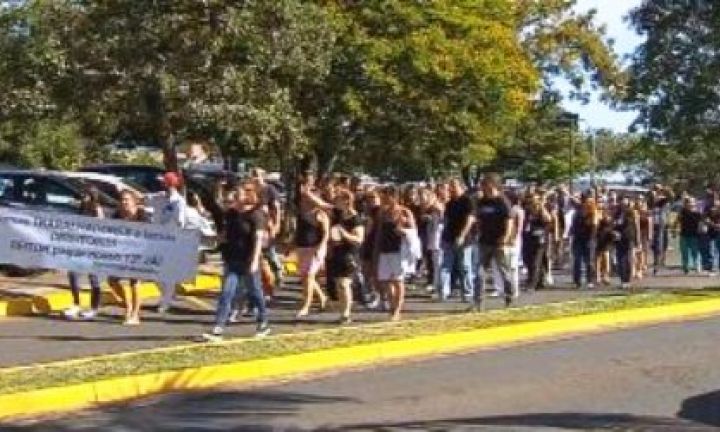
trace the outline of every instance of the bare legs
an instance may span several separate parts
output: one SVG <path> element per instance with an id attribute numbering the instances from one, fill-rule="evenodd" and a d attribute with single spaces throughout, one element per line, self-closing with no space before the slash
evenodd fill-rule
<path id="1" fill-rule="evenodd" d="M 340 322 L 350 322 L 351 311 L 352 307 L 353 300 L 352 283 L 352 279 L 344 277 L 336 279 L 336 283 L 338 290 L 338 294 L 340 302 L 341 313 Z"/>
<path id="2" fill-rule="evenodd" d="M 400 280 L 398 281 L 392 281 L 387 283 L 387 290 L 388 288 L 391 304 L 391 321 L 401 321 L 401 315 L 405 297 L 405 288 L 404 281 Z"/>
<path id="3" fill-rule="evenodd" d="M 314 273 L 310 273 L 302 277 L 302 285 L 303 301 L 301 309 L 298 312 L 296 316 L 299 318 L 307 316 L 314 299 L 316 293 L 320 301 L 320 306 L 321 310 L 324 310 L 327 302 L 327 297 L 323 292 L 317 280 L 317 275 Z"/>
<path id="4" fill-rule="evenodd" d="M 141 303 L 137 288 L 137 281 L 131 280 L 128 285 L 124 285 L 117 279 L 111 278 L 108 282 L 115 295 L 121 299 L 122 304 L 125 309 L 125 325 L 136 325 L 140 323 L 140 317 Z"/>

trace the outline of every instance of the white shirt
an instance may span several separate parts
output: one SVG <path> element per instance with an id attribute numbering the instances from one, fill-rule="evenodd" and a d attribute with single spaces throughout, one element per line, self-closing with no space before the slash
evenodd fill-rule
<path id="1" fill-rule="evenodd" d="M 182 228 L 185 227 L 187 206 L 185 198 L 176 191 L 172 190 L 169 195 L 164 192 L 146 195 L 146 204 L 153 208 L 152 223 L 164 226 L 174 226 Z"/>
<path id="2" fill-rule="evenodd" d="M 203 236 L 210 237 L 215 236 L 216 234 L 211 222 L 206 218 L 200 214 L 200 213 L 197 209 L 193 207 L 187 206 L 185 212 L 185 223 L 184 228 L 190 230 L 197 230 L 201 232 Z"/>

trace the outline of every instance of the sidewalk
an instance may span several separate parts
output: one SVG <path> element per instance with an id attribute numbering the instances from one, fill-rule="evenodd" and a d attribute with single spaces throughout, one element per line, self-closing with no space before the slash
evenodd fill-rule
<path id="1" fill-rule="evenodd" d="M 103 316 L 95 322 L 70 322 L 57 315 L 14 318 L 0 318 L 0 367 L 17 366 L 121 352 L 187 343 L 194 340 L 213 324 L 215 299 L 209 296 L 200 302 L 194 301 L 166 316 L 161 317 L 148 307 L 144 312 L 144 323 L 138 327 L 125 327 L 119 324 L 119 310 L 115 307 L 105 307 Z M 295 320 L 294 315 L 298 306 L 299 289 L 296 278 L 290 280 L 287 287 L 280 292 L 271 308 L 270 317 L 273 333 L 291 333 L 336 326 L 335 321 L 338 317 L 338 312 L 332 310 L 315 314 L 300 321 Z M 567 276 L 557 276 L 559 288 L 540 291 L 532 295 L 522 295 L 517 306 L 564 301 L 592 296 L 609 295 L 620 291 L 611 289 L 579 290 L 570 288 Z M 422 290 L 410 290 L 403 318 L 410 319 L 419 317 L 461 312 L 468 306 L 455 299 L 443 304 L 433 302 L 429 294 Z M 652 289 L 701 288 L 720 285 L 720 279 L 697 276 L 680 277 L 678 270 L 668 270 L 655 277 L 645 279 L 636 287 Z M 360 305 L 355 307 L 354 325 L 383 321 L 388 319 L 387 313 L 365 311 Z M 254 334 L 254 325 L 249 318 L 244 318 L 243 322 L 233 325 L 227 335 L 234 337 L 248 337 Z M 30 284 L 40 288 L 50 285 L 61 286 L 64 280 L 62 274 L 48 274 L 38 278 L 33 278 Z M 489 298 L 487 304 L 488 309 L 502 308 L 502 300 Z M 0 281 L 0 286 L 7 283 L 6 277 Z M 148 300 L 147 305 L 154 305 L 156 300 Z M 16 285 L 21 282 L 17 279 L 12 279 Z"/>

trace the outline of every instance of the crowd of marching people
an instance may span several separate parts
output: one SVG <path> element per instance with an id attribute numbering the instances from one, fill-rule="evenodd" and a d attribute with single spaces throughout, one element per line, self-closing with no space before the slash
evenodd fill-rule
<path id="1" fill-rule="evenodd" d="M 553 285 L 557 269 L 570 268 L 574 285 L 580 290 L 611 284 L 612 277 L 618 277 L 620 289 L 628 289 L 634 281 L 655 274 L 663 267 L 671 235 L 678 235 L 683 273 L 696 272 L 711 275 L 720 267 L 720 196 L 710 189 L 700 201 L 687 194 L 675 195 L 670 189 L 656 184 L 648 193 L 621 194 L 599 186 L 575 194 L 563 185 L 552 187 L 529 186 L 519 189 L 504 188 L 500 175 L 488 173 L 479 181 L 457 178 L 433 184 L 369 186 L 350 176 L 317 179 L 312 172 L 303 173 L 294 192 L 294 225 L 291 248 L 297 260 L 302 292 L 296 315 L 298 320 L 327 307 L 329 298 L 338 302 L 339 324 L 351 323 L 353 307 L 357 302 L 369 309 L 385 311 L 393 321 L 401 320 L 407 283 L 424 286 L 439 303 L 455 298 L 467 304 L 469 310 L 481 310 L 487 296 L 501 298 L 510 307 L 523 291 L 530 293 Z M 223 278 L 214 327 L 204 337 L 211 340 L 221 339 L 227 326 L 245 312 L 257 320 L 257 333 L 260 337 L 270 332 L 268 310 L 275 289 L 284 278 L 278 247 L 287 207 L 261 169 L 254 169 L 247 179 L 217 187 L 223 216 L 215 221 L 223 265 Z M 166 192 L 143 198 L 153 210 L 150 218 L 132 193 L 124 193 L 115 218 L 205 231 L 208 217 L 197 197 L 182 197 L 182 180 L 177 173 L 165 174 Z M 109 277 L 109 285 L 125 305 L 127 326 L 140 324 L 140 303 L 136 280 L 123 281 Z M 76 305 L 65 313 L 70 317 L 92 319 L 100 306 L 99 279 L 91 275 L 91 310 L 80 310 L 78 274 L 69 274 Z M 174 300 L 175 282 L 159 281 L 162 293 L 158 310 L 165 313 Z M 105 217 L 91 190 L 83 203 L 82 214 L 93 217 Z"/>

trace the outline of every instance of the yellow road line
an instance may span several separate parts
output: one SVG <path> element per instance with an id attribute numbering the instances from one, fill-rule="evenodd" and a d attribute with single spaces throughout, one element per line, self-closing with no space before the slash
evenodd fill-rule
<path id="1" fill-rule="evenodd" d="M 700 301 L 585 315 L 483 329 L 417 337 L 403 340 L 382 342 L 241 362 L 109 379 L 89 383 L 10 394 L 0 396 L 0 418 L 36 415 L 51 412 L 68 411 L 105 403 L 117 402 L 170 391 L 209 389 L 230 383 L 249 383 L 264 380 L 306 375 L 310 373 L 383 363 L 390 361 L 466 351 L 501 347 L 521 343 L 526 343 L 651 324 L 701 318 L 720 314 L 720 299 Z"/>

